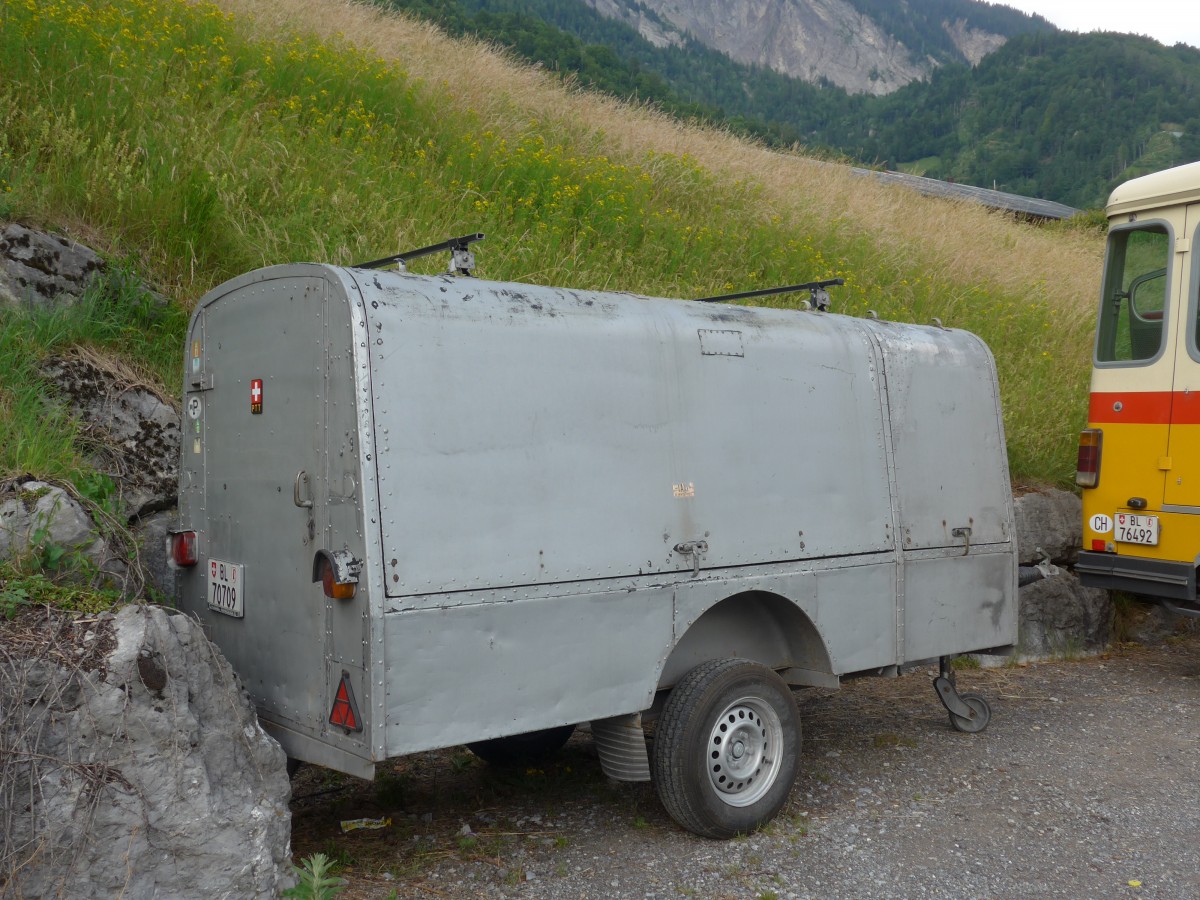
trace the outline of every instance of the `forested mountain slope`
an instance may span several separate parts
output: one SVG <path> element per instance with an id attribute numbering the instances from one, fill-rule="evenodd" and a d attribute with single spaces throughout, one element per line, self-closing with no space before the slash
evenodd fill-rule
<path id="1" fill-rule="evenodd" d="M 869 165 L 887 165 L 922 174 L 1051 199 L 1079 207 L 1099 206 L 1116 183 L 1147 171 L 1200 158 L 1200 50 L 1181 45 L 1169 49 L 1148 38 L 1100 33 L 1084 35 L 1043 29 L 1013 36 L 974 66 L 953 59 L 949 49 L 934 42 L 933 11 L 920 21 L 878 17 L 942 63 L 929 76 L 882 97 L 848 93 L 824 81 L 816 85 L 758 66 L 744 65 L 687 37 L 646 39 L 631 25 L 601 16 L 582 2 L 559 3 L 548 0 L 382 0 L 436 21 L 453 34 L 470 34 L 511 47 L 525 58 L 619 96 L 653 101 L 672 113 L 722 123 L 777 145 L 799 143 L 813 150 L 843 155 Z M 658 32 L 643 27 L 653 37 L 670 27 L 656 17 Z M 866 8 L 877 0 L 853 0 Z M 654 15 L 641 6 L 644 20 Z"/>

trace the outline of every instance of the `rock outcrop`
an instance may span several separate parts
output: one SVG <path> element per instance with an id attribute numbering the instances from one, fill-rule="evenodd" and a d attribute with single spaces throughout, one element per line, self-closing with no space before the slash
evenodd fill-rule
<path id="1" fill-rule="evenodd" d="M 1065 570 L 1060 571 L 1019 589 L 1020 603 L 1018 651 L 1023 658 L 1068 658 L 1087 653 L 1096 653 L 1107 647 L 1111 639 L 1115 610 L 1109 591 L 1083 586 L 1075 575 Z"/>
<path id="2" fill-rule="evenodd" d="M 156 607 L 128 606 L 116 614 L 74 621 L 36 610 L 7 625 L 10 651 L 0 655 L 0 691 L 5 707 L 0 723 L 0 805 L 6 817 L 0 883 L 13 897 L 121 897 L 274 898 L 291 883 L 289 788 L 283 751 L 259 726 L 252 706 L 227 662 L 207 640 L 197 622 Z"/>
<path id="3" fill-rule="evenodd" d="M 1049 489 L 1022 494 L 1014 499 L 1019 563 L 1023 566 L 1039 566 L 1039 579 L 1019 589 L 1018 651 L 1023 658 L 1064 657 L 1103 650 L 1111 639 L 1115 611 L 1109 591 L 1084 587 L 1069 568 L 1076 561 L 1082 536 L 1082 505 L 1079 496 L 1066 491 Z"/>
<path id="4" fill-rule="evenodd" d="M 84 427 L 83 432 L 92 453 L 92 464 L 113 478 L 118 487 L 120 509 L 126 520 L 131 521 L 174 506 L 176 502 L 180 450 L 181 418 L 175 407 L 130 373 L 122 372 L 114 365 L 92 353 L 79 351 L 69 355 L 50 358 L 42 367 L 42 374 Z"/>
<path id="5" fill-rule="evenodd" d="M 1019 562 L 1025 566 L 1047 561 L 1063 566 L 1073 565 L 1077 559 L 1082 535 L 1082 501 L 1072 492 L 1049 489 L 1027 492 L 1014 498 L 1018 555 Z"/>
<path id="6" fill-rule="evenodd" d="M 77 554 L 89 562 L 101 583 L 109 582 L 123 589 L 128 569 L 126 561 L 98 531 L 87 511 L 69 494 L 60 487 L 31 479 L 7 483 L 0 492 L 0 560 L 20 560 L 31 556 L 40 557 L 53 553 L 59 566 L 70 566 L 71 560 L 63 557 Z"/>
<path id="7" fill-rule="evenodd" d="M 916 47 L 905 46 L 872 17 L 847 0 L 664 0 L 584 0 L 600 14 L 624 22 L 655 46 L 680 45 L 690 38 L 746 64 L 768 68 L 810 82 L 827 81 L 852 93 L 888 94 L 917 79 L 928 78 L 939 63 Z M 962 19 L 941 23 L 956 50 L 972 65 L 1005 43 L 1006 37 L 974 28 Z"/>
<path id="8" fill-rule="evenodd" d="M 761 66 L 814 83 L 823 77 L 853 93 L 885 94 L 913 80 L 926 77 L 932 66 L 914 62 L 910 50 L 888 34 L 875 21 L 844 0 L 816 0 L 810 3 L 763 3 L 663 0 L 642 0 L 642 4 L 679 30 L 743 63 Z"/>
<path id="9" fill-rule="evenodd" d="M 50 304 L 71 305 L 79 299 L 95 277 L 104 270 L 103 260 L 90 248 L 61 236 L 33 230 L 14 223 L 0 228 L 0 307 L 19 305 L 42 307 Z"/>

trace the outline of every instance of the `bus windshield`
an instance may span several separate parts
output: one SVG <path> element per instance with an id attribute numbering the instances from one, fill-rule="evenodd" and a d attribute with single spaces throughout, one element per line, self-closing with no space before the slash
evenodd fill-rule
<path id="1" fill-rule="evenodd" d="M 1110 234 L 1098 330 L 1097 362 L 1135 362 L 1153 359 L 1160 352 L 1166 317 L 1167 265 L 1170 259 L 1170 244 L 1168 230 L 1159 224 L 1141 228 L 1120 230 Z"/>

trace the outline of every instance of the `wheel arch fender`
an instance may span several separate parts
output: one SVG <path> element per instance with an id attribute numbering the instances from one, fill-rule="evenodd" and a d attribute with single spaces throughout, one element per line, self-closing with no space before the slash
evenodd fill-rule
<path id="1" fill-rule="evenodd" d="M 789 684 L 835 687 L 839 684 L 827 647 L 814 622 L 796 603 L 778 594 L 765 591 L 748 591 L 729 596 L 712 605 L 690 624 L 675 643 L 665 661 L 658 683 L 659 690 L 671 687 L 690 670 L 707 660 L 735 657 L 757 662 L 780 673 Z"/>

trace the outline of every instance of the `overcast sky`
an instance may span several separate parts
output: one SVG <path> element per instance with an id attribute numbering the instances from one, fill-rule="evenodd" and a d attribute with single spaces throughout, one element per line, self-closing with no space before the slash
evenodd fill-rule
<path id="1" fill-rule="evenodd" d="M 999 0 L 1001 4 L 1040 15 L 1063 30 L 1086 32 L 1098 30 L 1147 35 L 1168 46 L 1181 42 L 1200 48 L 1200 8 L 1188 0 Z"/>

